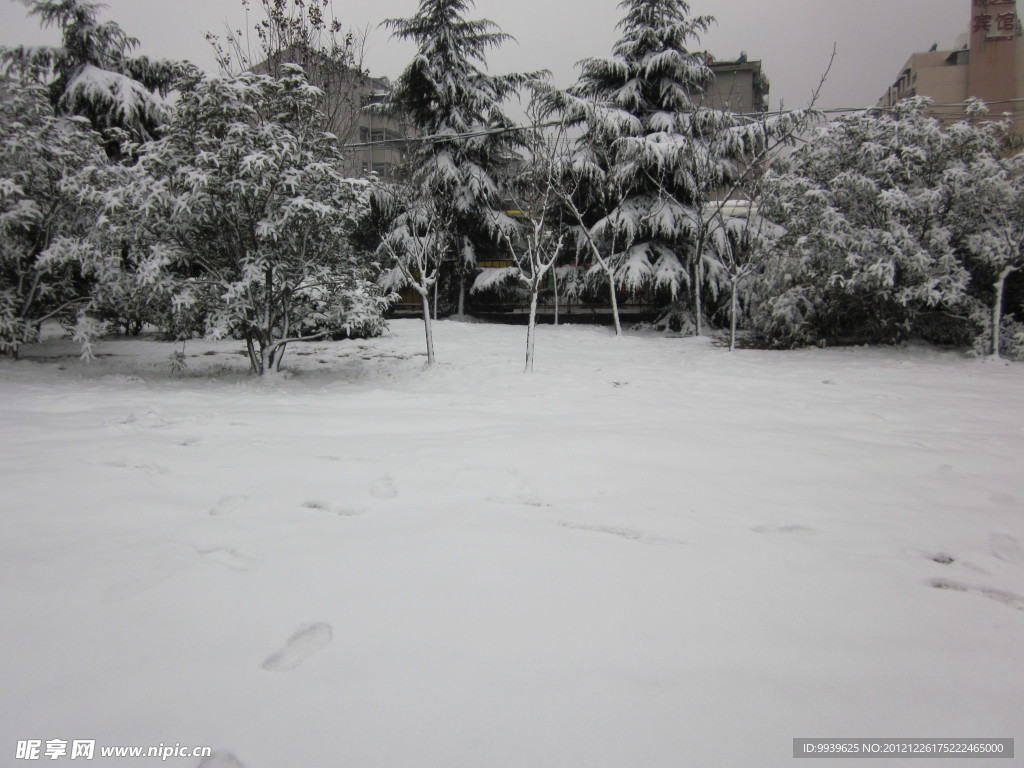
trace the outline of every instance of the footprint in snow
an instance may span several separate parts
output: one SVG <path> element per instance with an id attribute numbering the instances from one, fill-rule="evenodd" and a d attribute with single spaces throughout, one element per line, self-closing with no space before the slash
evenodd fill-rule
<path id="1" fill-rule="evenodd" d="M 561 522 L 560 525 L 565 528 L 572 530 L 610 535 L 633 541 L 639 541 L 644 538 L 644 534 L 640 531 L 633 529 L 621 527 L 577 524 L 568 522 Z"/>
<path id="2" fill-rule="evenodd" d="M 614 536 L 618 538 L 650 545 L 687 545 L 685 540 L 649 535 L 643 531 L 631 528 L 611 526 L 592 525 L 562 521 L 559 525 L 570 530 Z"/>
<path id="3" fill-rule="evenodd" d="M 798 525 L 786 525 L 782 526 L 757 526 L 753 528 L 753 532 L 765 534 L 809 534 L 816 533 L 815 529 L 810 527 Z"/>
<path id="4" fill-rule="evenodd" d="M 991 575 L 988 571 L 967 560 L 963 560 L 960 556 L 945 550 L 928 549 L 913 547 L 903 549 L 904 554 L 916 558 L 925 558 L 933 563 L 961 570 L 967 570 L 985 576 Z"/>
<path id="5" fill-rule="evenodd" d="M 219 516 L 229 514 L 241 507 L 249 498 L 245 495 L 222 496 L 209 511 L 210 516 Z"/>
<path id="6" fill-rule="evenodd" d="M 378 499 L 389 499 L 396 498 L 398 494 L 393 478 L 390 476 L 384 476 L 373 481 L 371 485 L 370 492 L 371 496 Z"/>
<path id="7" fill-rule="evenodd" d="M 119 469 L 130 469 L 139 471 L 143 471 L 151 475 L 166 475 L 170 473 L 169 469 L 157 463 L 136 464 L 132 464 L 122 461 L 112 461 L 110 462 L 104 462 L 102 466 Z"/>
<path id="8" fill-rule="evenodd" d="M 941 579 L 933 579 L 929 583 L 932 588 L 943 590 L 977 594 L 1008 606 L 1017 610 L 1024 611 L 1024 597 L 1011 592 L 982 586 L 972 586 L 952 581 Z"/>
<path id="9" fill-rule="evenodd" d="M 351 508 L 335 506 L 323 501 L 317 500 L 307 500 L 300 505 L 304 508 L 326 512 L 344 517 L 359 516 L 359 512 Z"/>
<path id="10" fill-rule="evenodd" d="M 261 563 L 259 559 L 239 552 L 232 548 L 215 548 L 211 549 L 198 550 L 201 557 L 208 561 L 219 564 L 238 571 L 252 571 L 259 567 Z"/>
<path id="11" fill-rule="evenodd" d="M 245 768 L 244 764 L 239 761 L 234 755 L 228 752 L 218 751 L 205 758 L 198 764 L 197 768 Z"/>
<path id="12" fill-rule="evenodd" d="M 269 671 L 289 671 L 300 665 L 307 657 L 323 649 L 332 639 L 332 627 L 325 623 L 316 623 L 304 627 L 295 632 L 287 641 L 282 649 L 268 657 L 262 664 L 263 669 Z"/>
<path id="13" fill-rule="evenodd" d="M 1002 561 L 1013 564 L 1019 564 L 1024 563 L 1024 552 L 1016 538 L 1007 534 L 999 533 L 995 533 L 990 536 L 993 555 Z"/>
<path id="14" fill-rule="evenodd" d="M 491 503 L 500 504 L 528 506 L 540 508 L 552 506 L 534 493 L 523 493 L 512 497 L 486 497 L 484 500 Z"/>

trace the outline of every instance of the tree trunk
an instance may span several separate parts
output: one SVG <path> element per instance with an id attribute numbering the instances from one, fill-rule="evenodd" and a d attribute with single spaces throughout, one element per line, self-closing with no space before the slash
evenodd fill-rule
<path id="1" fill-rule="evenodd" d="M 251 372 L 255 375 L 262 375 L 263 371 L 261 358 L 256 351 L 256 346 L 250 333 L 247 333 L 245 339 L 251 368 Z"/>
<path id="2" fill-rule="evenodd" d="M 459 289 L 457 312 L 457 316 L 462 319 L 465 315 L 465 300 L 466 290 L 465 281 L 466 273 L 464 260 L 460 258 L 458 271 Z"/>
<path id="3" fill-rule="evenodd" d="M 614 324 L 615 336 L 618 337 L 622 335 L 622 330 L 617 301 L 616 286 L 613 272 L 610 268 L 606 270 L 608 276 L 610 288 L 610 300 Z"/>
<path id="4" fill-rule="evenodd" d="M 702 322 L 702 309 L 701 290 L 702 264 L 699 256 L 694 266 L 694 296 L 695 318 L 695 324 L 696 336 L 701 336 L 703 331 Z"/>
<path id="5" fill-rule="evenodd" d="M 291 333 L 290 320 L 290 316 L 287 303 L 289 299 L 290 291 L 283 293 L 284 315 L 283 320 L 282 339 L 288 339 Z M 280 373 L 283 358 L 288 344 L 282 344 L 272 352 L 272 370 L 276 373 Z"/>
<path id="6" fill-rule="evenodd" d="M 738 288 L 737 280 L 733 280 L 731 286 L 731 306 L 730 329 L 730 352 L 735 352 L 738 303 L 738 298 L 737 294 Z"/>
<path id="7" fill-rule="evenodd" d="M 539 288 L 538 284 L 531 286 L 531 300 L 528 327 L 525 373 L 534 371 L 534 350 L 536 327 L 536 317 Z"/>
<path id="8" fill-rule="evenodd" d="M 557 327 L 559 323 L 559 294 L 557 276 L 557 269 L 552 269 L 552 278 L 554 289 L 554 320 L 553 325 Z"/>
<path id="9" fill-rule="evenodd" d="M 432 322 L 429 301 L 429 289 L 422 289 L 421 294 L 426 341 L 427 361 L 428 365 L 433 365 L 435 361 L 432 328 Z"/>
<path id="10" fill-rule="evenodd" d="M 992 346 L 991 351 L 992 357 L 1000 358 L 1002 308 L 1004 299 L 1006 279 L 1017 269 L 1012 267 L 1007 267 L 1000 274 L 994 286 L 996 291 L 992 309 Z"/>
<path id="11" fill-rule="evenodd" d="M 434 284 L 433 299 L 433 320 L 436 321 L 438 317 L 438 297 L 440 280 L 436 279 Z"/>
<path id="12" fill-rule="evenodd" d="M 283 359 L 288 344 L 282 344 L 275 350 L 272 368 L 275 373 L 280 373 Z"/>

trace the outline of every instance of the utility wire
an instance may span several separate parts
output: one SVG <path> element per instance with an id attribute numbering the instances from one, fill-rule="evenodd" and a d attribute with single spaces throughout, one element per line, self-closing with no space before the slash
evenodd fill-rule
<path id="1" fill-rule="evenodd" d="M 511 126 L 458 133 L 442 134 L 365 142 L 343 144 L 342 149 L 356 149 L 376 147 L 401 146 L 413 143 L 440 143 L 453 140 L 477 138 L 528 131 L 540 128 L 549 128 L 561 126 L 563 121 L 552 121 L 538 124 Z M 852 114 L 864 112 L 888 112 L 895 111 L 895 106 L 888 107 L 840 107 L 824 109 L 781 110 L 777 111 L 746 113 L 735 113 L 736 117 L 759 119 L 795 114 L 799 112 L 824 115 L 845 114 Z M 927 108 L 931 111 L 942 110 L 960 110 L 953 114 L 965 115 L 965 104 L 932 104 Z M 1006 100 L 986 102 L 986 106 L 1017 104 L 1024 103 L 1024 97 Z M 999 119 L 1003 113 L 992 113 L 988 117 L 993 120 Z M 1014 122 L 1023 118 L 1015 117 Z"/>

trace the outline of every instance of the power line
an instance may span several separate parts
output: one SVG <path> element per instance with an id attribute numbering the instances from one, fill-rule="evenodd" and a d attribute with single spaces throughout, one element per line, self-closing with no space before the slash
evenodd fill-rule
<path id="1" fill-rule="evenodd" d="M 544 123 L 516 126 L 511 126 L 458 133 L 436 134 L 426 136 L 342 144 L 343 149 L 377 148 L 391 146 L 400 146 L 416 143 L 439 143 L 447 141 L 485 137 L 561 126 L 563 121 L 552 121 Z M 896 112 L 896 105 L 888 107 L 839 107 L 823 109 L 806 109 L 748 113 L 734 113 L 738 117 L 759 119 L 804 113 L 811 115 L 835 115 L 876 112 Z M 929 105 L 928 110 L 932 111 L 949 109 L 958 110 L 955 114 L 966 115 L 965 104 L 949 104 Z M 988 106 L 1014 104 L 1024 104 L 1024 98 L 1017 98 L 984 103 Z M 1004 113 L 992 113 L 984 117 L 991 120 L 999 120 Z M 1014 117 L 1014 122 L 1022 118 Z"/>

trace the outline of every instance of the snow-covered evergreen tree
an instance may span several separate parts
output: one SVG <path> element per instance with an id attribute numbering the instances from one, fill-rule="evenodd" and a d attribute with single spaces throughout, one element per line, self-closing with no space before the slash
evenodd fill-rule
<path id="1" fill-rule="evenodd" d="M 105 162 L 99 137 L 84 119 L 57 117 L 42 86 L 13 82 L 7 83 L 5 97 L 0 99 L 0 353 L 15 355 L 22 344 L 36 340 L 41 322 L 52 317 L 68 321 L 88 301 L 73 260 L 66 259 L 66 243 L 85 238 L 92 224 L 80 209 L 68 181 L 88 165 Z"/>
<path id="2" fill-rule="evenodd" d="M 36 80 L 47 85 L 50 99 L 58 113 L 83 116 L 101 133 L 111 129 L 125 130 L 133 140 L 139 141 L 154 137 L 156 128 L 169 120 L 171 111 L 166 98 L 176 80 L 187 72 L 189 65 L 129 55 L 139 42 L 128 35 L 114 21 L 100 21 L 99 14 L 102 4 L 88 0 L 21 0 L 44 27 L 59 27 L 62 34 L 61 46 L 16 47 L 0 49 L 0 66 L 5 73 Z M 107 149 L 111 155 L 118 153 L 118 141 L 109 135 Z"/>
<path id="3" fill-rule="evenodd" d="M 407 181 L 422 195 L 432 195 L 439 221 L 449 222 L 440 242 L 443 259 L 455 262 L 459 276 L 458 313 L 463 314 L 467 273 L 475 267 L 478 248 L 494 246 L 495 235 L 490 223 L 502 208 L 501 167 L 520 142 L 512 131 L 513 121 L 502 111 L 502 103 L 530 78 L 523 74 L 491 75 L 486 70 L 486 51 L 511 39 L 490 21 L 466 19 L 473 0 L 421 0 L 416 16 L 384 21 L 395 37 L 416 43 L 416 56 L 395 83 L 384 108 L 410 125 L 416 138 L 409 150 Z"/>
<path id="4" fill-rule="evenodd" d="M 893 110 L 855 114 L 825 125 L 793 156 L 788 170 L 770 176 L 770 191 L 761 211 L 785 230 L 769 249 L 756 319 L 759 332 L 778 343 L 790 345 L 844 337 L 889 342 L 920 332 L 928 314 L 960 312 L 971 276 L 954 243 L 945 173 L 993 144 L 982 129 L 961 126 L 974 133 L 959 138 L 928 114 L 929 101 L 920 97 L 900 102 Z"/>
<path id="5" fill-rule="evenodd" d="M 340 154 L 334 136 L 315 130 L 322 92 L 308 84 L 301 70 L 296 67 L 279 79 L 251 74 L 230 78 L 197 77 L 184 85 L 176 114 L 161 140 L 139 146 L 137 164 L 116 170 L 122 178 L 97 199 L 110 232 L 105 243 L 127 241 L 138 259 L 131 271 L 155 284 L 171 279 L 177 307 L 185 310 L 198 302 L 207 305 L 206 330 L 213 337 L 236 336 L 245 340 L 253 372 L 260 374 L 279 369 L 287 344 L 298 339 L 319 338 L 340 332 L 379 332 L 386 300 L 372 285 L 376 275 L 366 256 L 352 249 L 349 236 L 368 205 L 368 184 L 339 175 Z M 100 247 L 97 259 L 109 263 L 122 257 L 112 249 Z"/>
<path id="6" fill-rule="evenodd" d="M 590 210 L 584 246 L 601 245 L 615 283 L 632 292 L 666 286 L 675 301 L 681 300 L 685 288 L 690 285 L 695 317 L 701 321 L 700 292 L 708 250 L 705 205 L 723 193 L 733 192 L 770 137 L 791 130 L 799 116 L 786 116 L 769 122 L 699 105 L 699 97 L 712 78 L 705 53 L 691 47 L 712 22 L 709 16 L 692 16 L 685 0 L 625 0 L 620 5 L 626 12 L 619 26 L 622 33 L 611 58 L 584 60 L 579 81 L 558 103 L 566 117 L 585 126 L 575 165 L 590 170 L 589 202 L 579 207 Z"/>

